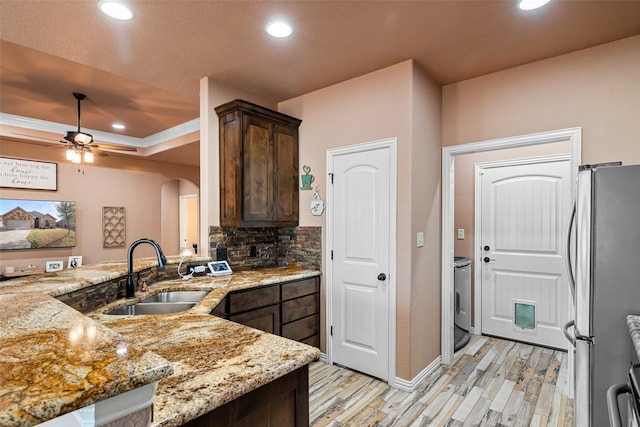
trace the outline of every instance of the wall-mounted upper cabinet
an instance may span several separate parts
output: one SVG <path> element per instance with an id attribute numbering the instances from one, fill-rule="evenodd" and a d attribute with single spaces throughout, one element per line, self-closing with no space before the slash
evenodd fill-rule
<path id="1" fill-rule="evenodd" d="M 214 108 L 219 118 L 220 152 L 220 225 L 234 227 L 289 227 L 298 225 L 299 212 L 298 167 L 298 130 L 301 120 L 277 112 L 242 100 L 236 100 Z"/>

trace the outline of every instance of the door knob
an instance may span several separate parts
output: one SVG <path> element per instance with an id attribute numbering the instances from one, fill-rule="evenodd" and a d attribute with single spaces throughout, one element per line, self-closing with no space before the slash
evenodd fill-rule
<path id="1" fill-rule="evenodd" d="M 386 279 L 386 275 L 384 273 L 380 273 L 377 277 L 377 279 L 381 281 L 385 281 Z"/>
<path id="2" fill-rule="evenodd" d="M 485 245 L 483 249 L 485 250 L 483 251 L 489 251 L 490 249 L 491 248 L 487 245 Z"/>
<path id="3" fill-rule="evenodd" d="M 488 257 L 484 257 L 483 260 L 486 264 L 487 263 L 491 261 L 495 261 L 495 259 L 492 259 Z"/>

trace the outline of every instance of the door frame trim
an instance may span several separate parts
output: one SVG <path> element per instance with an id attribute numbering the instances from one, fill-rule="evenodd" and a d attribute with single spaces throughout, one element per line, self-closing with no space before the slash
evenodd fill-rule
<path id="1" fill-rule="evenodd" d="M 570 154 L 559 154 L 546 156 L 522 158 L 506 160 L 483 162 L 474 165 L 474 236 L 481 236 L 482 226 L 482 217 L 481 206 L 482 198 L 481 183 L 479 177 L 480 173 L 487 169 L 514 166 L 567 161 L 569 161 L 571 166 L 571 158 Z M 474 334 L 481 335 L 482 331 L 482 271 L 477 262 L 474 271 Z M 481 246 L 476 244 L 474 248 L 474 260 L 481 260 Z M 576 188 L 570 175 L 570 191 L 574 194 Z M 570 310 L 571 304 L 571 300 L 569 299 L 567 308 Z"/>
<path id="2" fill-rule="evenodd" d="M 441 237 L 442 241 L 441 262 L 441 354 L 443 364 L 452 364 L 454 352 L 454 306 L 453 295 L 454 291 L 453 280 L 454 234 L 454 184 L 455 178 L 454 159 L 457 155 L 502 149 L 538 145 L 559 142 L 570 142 L 571 169 L 573 183 L 581 158 L 581 145 L 582 127 L 558 130 L 498 139 L 488 140 L 445 147 L 442 148 L 442 222 Z"/>
<path id="3" fill-rule="evenodd" d="M 389 189 L 390 193 L 389 238 L 389 304 L 388 308 L 389 318 L 388 349 L 388 385 L 395 386 L 396 360 L 396 306 L 397 260 L 397 138 L 393 137 L 385 139 L 326 150 L 326 171 L 328 176 L 333 173 L 333 160 L 336 156 L 376 150 L 385 148 L 389 148 Z M 332 302 L 333 270 L 328 266 L 325 273 L 326 295 L 325 301 L 326 305 L 326 356 L 328 364 L 333 364 L 332 350 L 332 341 L 330 337 L 330 330 L 332 323 Z M 327 262 L 331 262 L 331 251 L 333 247 L 333 187 L 327 179 L 326 224 L 326 247 L 325 254 Z"/>

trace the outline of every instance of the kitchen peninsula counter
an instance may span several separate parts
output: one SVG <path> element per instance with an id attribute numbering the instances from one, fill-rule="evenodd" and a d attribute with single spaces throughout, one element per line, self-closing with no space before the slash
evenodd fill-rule
<path id="1" fill-rule="evenodd" d="M 637 355 L 638 359 L 640 359 L 640 315 L 627 315 L 627 323 L 632 342 Z"/>
<path id="2" fill-rule="evenodd" d="M 136 386 L 159 380 L 154 405 L 153 426 L 179 426 L 307 365 L 319 357 L 319 349 L 260 331 L 210 315 L 211 310 L 231 291 L 318 276 L 318 271 L 289 268 L 271 268 L 240 272 L 220 277 L 197 277 L 188 281 L 169 280 L 150 285 L 148 292 L 138 292 L 136 296 L 141 299 L 165 289 L 212 290 L 203 300 L 187 311 L 167 315 L 113 316 L 103 313 L 132 301 L 119 300 L 85 315 L 81 314 L 53 298 L 125 274 L 121 263 L 106 263 L 101 265 L 68 270 L 52 276 L 30 277 L 0 284 L 0 297 L 3 304 L 30 309 L 12 310 L 13 316 L 24 327 L 18 328 L 3 319 L 2 336 L 4 342 L 9 334 L 16 353 L 26 350 L 21 343 L 25 338 L 35 336 L 39 330 L 50 328 L 64 331 L 68 321 L 53 315 L 38 314 L 49 305 L 71 317 L 77 322 L 95 327 L 99 334 L 112 340 L 101 352 L 86 346 L 79 351 L 98 365 L 101 358 L 124 346 L 130 351 L 125 360 L 136 359 L 135 367 L 129 367 L 130 379 L 111 375 L 111 386 L 91 385 L 81 397 L 66 396 L 64 385 L 37 385 L 36 373 L 26 372 L 33 377 L 25 380 L 26 393 L 20 393 L 10 385 L 22 378 L 16 370 L 19 360 L 8 358 L 7 348 L 0 350 L 2 383 L 0 391 L 0 408 L 4 414 L 9 412 L 27 426 L 126 391 L 124 384 Z M 33 367 L 46 360 L 53 370 L 64 370 L 67 362 L 51 359 L 51 351 L 30 350 L 29 358 Z M 53 408 L 43 414 L 46 418 L 28 420 L 24 408 L 36 400 L 41 408 Z M 69 352 L 69 338 L 61 333 L 60 339 L 54 345 L 60 353 Z M 90 377 L 97 368 L 84 365 L 79 371 Z M 137 261 L 137 269 L 155 262 L 150 260 Z"/>

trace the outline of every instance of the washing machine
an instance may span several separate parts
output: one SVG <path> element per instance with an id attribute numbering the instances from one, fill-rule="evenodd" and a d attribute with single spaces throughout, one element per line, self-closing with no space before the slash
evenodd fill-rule
<path id="1" fill-rule="evenodd" d="M 470 338 L 471 310 L 471 268 L 472 260 L 468 258 L 457 255 L 454 259 L 454 325 L 454 348 L 456 352 L 467 344 Z"/>

